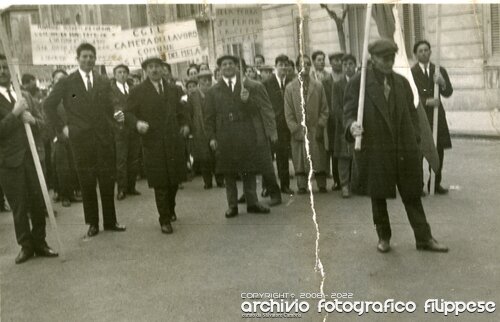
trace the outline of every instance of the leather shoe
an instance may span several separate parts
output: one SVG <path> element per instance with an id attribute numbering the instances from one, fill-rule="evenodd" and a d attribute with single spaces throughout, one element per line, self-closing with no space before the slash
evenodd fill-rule
<path id="1" fill-rule="evenodd" d="M 205 190 L 208 190 L 213 188 L 213 185 L 211 184 L 205 184 L 204 187 Z"/>
<path id="2" fill-rule="evenodd" d="M 238 201 L 236 202 L 240 203 L 244 203 L 246 202 L 246 198 L 244 194 L 238 199 Z"/>
<path id="3" fill-rule="evenodd" d="M 350 198 L 350 190 L 348 186 L 343 186 L 342 189 L 342 198 Z"/>
<path id="4" fill-rule="evenodd" d="M 294 191 L 289 188 L 283 188 L 282 187 L 281 192 L 285 194 L 292 195 L 294 194 Z"/>
<path id="5" fill-rule="evenodd" d="M 279 205 L 282 203 L 282 199 L 280 198 L 271 198 L 271 199 L 269 203 L 270 208 L 271 207 Z"/>
<path id="6" fill-rule="evenodd" d="M 429 251 L 436 252 L 448 252 L 449 248 L 444 245 L 440 244 L 433 238 L 432 238 L 426 243 L 417 243 L 416 247 L 418 251 L 419 250 Z"/>
<path id="7" fill-rule="evenodd" d="M 117 200 L 120 200 L 118 201 L 125 199 L 125 197 L 126 197 L 124 192 L 123 191 L 119 191 L 117 195 Z"/>
<path id="8" fill-rule="evenodd" d="M 390 242 L 387 240 L 380 239 L 377 245 L 377 250 L 382 253 L 386 253 L 390 251 Z"/>
<path id="9" fill-rule="evenodd" d="M 64 198 L 62 201 L 62 206 L 65 207 L 70 207 L 71 205 L 71 203 L 69 199 L 68 198 Z"/>
<path id="10" fill-rule="evenodd" d="M 117 223 L 116 223 L 112 226 L 105 226 L 104 229 L 106 231 L 110 231 L 121 232 L 126 231 L 126 227 Z"/>
<path id="11" fill-rule="evenodd" d="M 422 190 L 421 197 L 426 197 L 427 196 L 427 192 L 424 190 Z"/>
<path id="12" fill-rule="evenodd" d="M 44 246 L 36 248 L 35 249 L 34 253 L 35 251 L 36 256 L 41 257 L 58 257 L 58 253 L 56 252 L 47 245 L 44 245 Z"/>
<path id="13" fill-rule="evenodd" d="M 232 218 L 237 216 L 238 214 L 238 209 L 236 208 L 229 208 L 225 213 L 225 217 L 228 218 Z"/>
<path id="14" fill-rule="evenodd" d="M 222 182 L 217 182 L 216 184 L 218 188 L 225 188 L 225 184 Z"/>
<path id="15" fill-rule="evenodd" d="M 22 247 L 18 255 L 15 259 L 15 263 L 18 264 L 24 263 L 32 257 L 34 256 L 34 251 L 31 249 L 26 248 Z"/>
<path id="16" fill-rule="evenodd" d="M 127 195 L 134 195 L 138 196 L 136 195 L 141 195 L 141 193 L 135 189 L 131 189 L 133 190 L 128 190 L 127 193 Z"/>
<path id="17" fill-rule="evenodd" d="M 270 195 L 268 190 L 264 188 L 261 193 L 261 196 L 265 198 L 265 197 L 269 197 L 269 195 Z"/>
<path id="18" fill-rule="evenodd" d="M 341 187 L 339 183 L 334 183 L 332 186 L 332 191 L 336 191 L 341 190 Z"/>
<path id="19" fill-rule="evenodd" d="M 247 207 L 247 213 L 264 214 L 266 214 L 270 213 L 270 209 L 260 204 L 254 204 L 256 205 L 248 206 Z"/>
<path id="20" fill-rule="evenodd" d="M 450 191 L 449 190 L 445 188 L 440 185 L 438 185 L 435 189 L 435 193 L 442 195 L 446 194 Z"/>
<path id="21" fill-rule="evenodd" d="M 170 219 L 171 222 L 175 222 L 177 219 L 177 217 L 175 211 L 174 212 L 171 216 Z"/>
<path id="22" fill-rule="evenodd" d="M 99 227 L 94 225 L 90 225 L 87 233 L 87 236 L 90 237 L 96 236 L 99 232 Z"/>
<path id="23" fill-rule="evenodd" d="M 173 229 L 170 223 L 168 222 L 161 224 L 161 229 L 162 233 L 167 234 L 171 234 L 173 233 Z"/>

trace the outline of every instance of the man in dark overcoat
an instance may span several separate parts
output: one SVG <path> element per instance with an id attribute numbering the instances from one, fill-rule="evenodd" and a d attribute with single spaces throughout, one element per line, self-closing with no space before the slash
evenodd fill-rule
<path id="1" fill-rule="evenodd" d="M 395 43 L 387 38 L 370 43 L 369 48 L 373 67 L 366 71 L 366 87 L 363 124 L 358 124 L 357 119 L 361 75 L 356 75 L 348 84 L 345 92 L 344 121 L 346 139 L 352 142 L 358 136 L 362 137 L 361 151 L 354 153 L 359 174 L 352 186 L 371 197 L 373 217 L 379 239 L 377 249 L 381 252 L 388 252 L 390 248 L 391 229 L 387 209 L 386 198 L 396 198 L 396 185 L 399 191 L 415 236 L 417 249 L 441 252 L 447 252 L 448 248 L 438 243 L 432 236 L 421 201 L 421 184 L 422 180 L 421 157 L 418 145 L 419 137 L 419 130 L 416 110 L 413 104 L 413 95 L 408 80 L 392 71 L 395 55 L 398 49 Z"/>
<path id="2" fill-rule="evenodd" d="M 333 129 L 335 133 L 331 137 L 330 146 L 333 151 L 333 156 L 337 161 L 339 182 L 342 190 L 342 194 L 343 198 L 350 198 L 350 187 L 351 169 L 353 145 L 346 141 L 344 134 L 343 117 L 344 92 L 348 82 L 356 73 L 356 58 L 350 54 L 346 54 L 341 57 L 343 74 L 341 79 L 336 82 L 324 82 L 325 91 L 330 108 L 330 113 L 334 114 L 333 118 L 334 124 Z"/>
<path id="3" fill-rule="evenodd" d="M 447 123 L 445 111 L 440 99 L 434 101 L 434 83 L 439 84 L 439 95 L 447 98 L 451 96 L 453 92 L 453 88 L 445 68 L 441 67 L 439 73 L 435 72 L 437 66 L 430 62 L 431 48 L 429 42 L 425 40 L 421 40 L 415 44 L 413 50 L 418 62 L 411 69 L 412 74 L 419 93 L 420 100 L 423 105 L 427 115 L 428 120 L 433 130 L 434 106 L 438 106 L 437 147 L 440 164 L 439 170 L 436 174 L 435 180 L 435 193 L 442 194 L 448 193 L 448 189 L 441 185 L 444 156 L 444 149 L 450 149 L 452 146 L 451 139 Z"/>
<path id="4" fill-rule="evenodd" d="M 175 85 L 169 84 L 166 79 L 162 77 L 164 63 L 160 58 L 152 57 L 142 62 L 142 67 L 147 75 L 147 79 L 132 89 L 130 93 L 125 111 L 125 122 L 131 129 L 135 129 L 140 135 L 144 153 L 144 165 L 149 187 L 154 189 L 156 203 L 159 214 L 159 220 L 162 232 L 168 234 L 173 232 L 171 222 L 176 220 L 175 205 L 175 200 L 179 184 L 186 179 L 185 147 L 184 138 L 188 135 L 189 129 L 186 115 L 180 102 L 180 95 Z"/>
<path id="5" fill-rule="evenodd" d="M 113 125 L 115 121 L 113 117 L 114 112 L 111 100 L 111 89 L 109 80 L 93 72 L 96 59 L 96 48 L 90 44 L 84 43 L 77 47 L 78 70 L 56 83 L 53 89 L 44 102 L 44 109 L 51 124 L 55 127 L 57 132 L 62 132 L 69 140 L 73 153 L 82 193 L 85 221 L 89 226 L 87 234 L 91 238 L 99 233 L 99 214 L 96 187 L 98 183 L 101 199 L 104 230 L 121 232 L 126 230 L 125 226 L 117 223 L 114 201 L 114 188 L 116 170 Z M 63 121 L 57 111 L 58 107 L 62 101 L 67 117 L 67 124 Z"/>
<path id="6" fill-rule="evenodd" d="M 271 105 L 264 86 L 257 82 L 245 79 L 242 90 L 241 78 L 236 74 L 239 59 L 233 56 L 225 55 L 217 59 L 217 64 L 221 70 L 222 77 L 220 81 L 209 90 L 206 95 L 207 107 L 205 117 L 205 125 L 211 148 L 216 151 L 216 173 L 224 173 L 228 206 L 225 216 L 230 218 L 238 215 L 238 202 L 236 180 L 237 176 L 241 173 L 243 181 L 243 187 L 247 204 L 247 213 L 270 213 L 269 209 L 259 203 L 256 191 L 256 174 L 274 173 L 271 157 L 269 141 L 277 141 L 276 127 Z M 264 118 L 261 110 L 264 106 L 271 112 L 266 113 L 273 116 Z"/>
<path id="7" fill-rule="evenodd" d="M 286 194 L 292 194 L 295 192 L 290 189 L 290 184 L 289 161 L 291 154 L 291 146 L 290 148 L 291 135 L 287 125 L 284 113 L 284 95 L 286 86 L 293 80 L 286 76 L 287 70 L 287 65 L 289 58 L 285 55 L 278 55 L 275 60 L 275 65 L 276 73 L 266 81 L 263 83 L 267 92 L 273 108 L 276 122 L 278 141 L 274 144 L 273 149 L 276 154 L 276 162 L 281 191 Z"/>
<path id="8" fill-rule="evenodd" d="M 114 124 L 116 151 L 117 192 L 117 200 L 123 200 L 128 195 L 140 195 L 140 192 L 136 190 L 136 178 L 139 171 L 139 159 L 141 151 L 140 139 L 135 129 L 130 129 L 124 125 L 124 116 L 123 111 L 125 107 L 130 91 L 127 81 L 129 73 L 129 68 L 125 65 L 121 64 L 114 67 L 113 72 L 115 79 L 111 84 L 111 89 L 112 101 L 116 123 Z"/>
<path id="9" fill-rule="evenodd" d="M 23 97 L 17 97 L 11 85 L 11 76 L 5 55 L 0 55 L 0 182 L 12 210 L 14 221 L 14 226 L 17 242 L 21 246 L 21 250 L 15 260 L 16 264 L 23 263 L 36 254 L 37 256 L 54 257 L 58 255 L 46 244 L 46 235 L 45 206 L 42 193 L 24 126 L 25 123 L 31 126 L 37 150 L 43 149 L 43 144 L 40 135 L 40 130 L 44 123 L 43 117 L 36 107 L 34 101 L 28 92 L 22 92 Z"/>

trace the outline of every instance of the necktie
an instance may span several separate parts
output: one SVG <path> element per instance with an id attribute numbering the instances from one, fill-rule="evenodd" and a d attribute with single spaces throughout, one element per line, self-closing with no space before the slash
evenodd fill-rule
<path id="1" fill-rule="evenodd" d="M 164 90 L 162 84 L 163 83 L 158 83 L 159 93 L 161 95 L 163 95 L 164 94 Z"/>
<path id="2" fill-rule="evenodd" d="M 228 82 L 229 90 L 230 88 L 231 92 L 233 92 L 233 88 L 231 79 L 229 79 Z"/>
<path id="3" fill-rule="evenodd" d="M 124 90 L 124 94 L 127 95 L 128 95 L 128 91 L 127 90 L 126 85 L 123 85 Z"/>
<path id="4" fill-rule="evenodd" d="M 384 95 L 387 101 L 389 98 L 389 96 L 391 88 L 388 83 L 388 80 L 386 76 L 384 79 Z"/>
<path id="5" fill-rule="evenodd" d="M 425 72 L 424 73 L 427 79 L 429 79 L 429 75 L 427 69 L 427 67 L 424 68 Z"/>
<path id="6" fill-rule="evenodd" d="M 7 88 L 7 93 L 9 97 L 9 99 L 12 104 L 16 103 L 16 99 L 14 98 L 10 89 L 11 88 Z"/>
<path id="7" fill-rule="evenodd" d="M 90 78 L 90 74 L 88 74 L 90 73 L 86 74 L 87 82 L 87 90 L 88 92 L 92 90 L 92 84 Z"/>

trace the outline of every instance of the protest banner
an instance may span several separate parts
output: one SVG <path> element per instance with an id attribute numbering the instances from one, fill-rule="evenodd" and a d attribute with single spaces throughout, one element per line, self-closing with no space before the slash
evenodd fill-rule
<path id="1" fill-rule="evenodd" d="M 148 57 L 155 56 L 159 56 L 164 57 L 167 62 L 171 64 L 182 62 L 193 62 L 198 63 L 202 61 L 203 52 L 200 46 L 196 24 L 195 20 L 186 21 L 124 30 L 113 38 L 110 42 L 110 46 L 113 52 L 112 57 L 113 64 L 123 63 L 129 66 L 140 66 L 141 62 Z"/>
<path id="2" fill-rule="evenodd" d="M 50 26 L 32 25 L 30 27 L 33 57 L 33 65 L 75 65 L 76 61 L 76 48 L 83 42 L 88 42 L 95 46 L 97 51 L 97 65 L 107 65 L 111 60 L 110 55 L 114 54 L 110 49 L 110 39 L 121 31 L 121 26 L 115 25 L 54 25 Z"/>

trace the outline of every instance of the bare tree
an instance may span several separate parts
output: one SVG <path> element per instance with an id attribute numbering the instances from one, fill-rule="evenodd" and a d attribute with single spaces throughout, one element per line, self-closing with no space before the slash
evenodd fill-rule
<path id="1" fill-rule="evenodd" d="M 346 51 L 346 39 L 344 29 L 344 22 L 348 12 L 348 5 L 343 5 L 343 8 L 340 17 L 339 16 L 335 11 L 329 8 L 327 4 L 320 4 L 320 7 L 326 10 L 331 19 L 333 19 L 336 25 L 339 42 L 341 51 L 345 53 Z"/>

